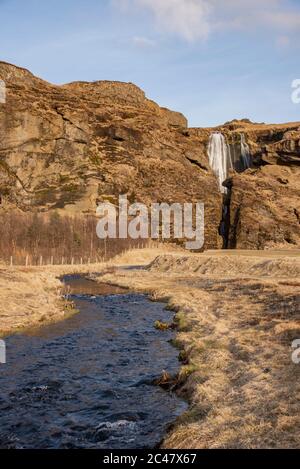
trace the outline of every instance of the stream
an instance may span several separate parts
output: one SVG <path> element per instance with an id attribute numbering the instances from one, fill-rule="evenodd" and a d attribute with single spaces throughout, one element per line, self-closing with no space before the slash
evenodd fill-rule
<path id="1" fill-rule="evenodd" d="M 178 351 L 169 342 L 175 336 L 173 331 L 159 331 L 154 328 L 154 322 L 158 319 L 164 322 L 171 322 L 173 314 L 165 309 L 165 304 L 150 301 L 146 295 L 130 293 L 120 288 L 98 284 L 79 276 L 68 276 L 63 279 L 71 289 L 71 299 L 80 313 L 59 323 L 30 330 L 6 338 L 7 363 L 0 366 L 0 448 L 61 448 L 152 449 L 159 444 L 171 423 L 186 410 L 187 404 L 172 393 L 152 384 L 154 379 L 160 376 L 163 370 L 175 375 L 179 370 Z"/>

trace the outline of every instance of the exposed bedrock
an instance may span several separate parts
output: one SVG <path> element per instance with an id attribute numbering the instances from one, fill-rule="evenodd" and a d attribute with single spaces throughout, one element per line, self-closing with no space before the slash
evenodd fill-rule
<path id="1" fill-rule="evenodd" d="M 233 172 L 228 161 L 227 180 L 222 184 L 227 188 L 223 192 L 223 212 L 220 230 L 224 240 L 223 247 L 243 249 L 272 249 L 276 248 L 291 249 L 300 248 L 300 123 L 295 123 L 274 125 L 256 124 L 244 120 L 231 122 L 217 128 L 209 129 L 209 134 L 213 135 L 218 132 L 222 134 L 228 147 L 228 158 L 234 154 L 240 155 L 241 137 L 249 151 L 251 162 L 251 169 L 235 167 Z M 199 142 L 204 148 L 207 141 L 207 129 L 193 129 L 189 131 Z"/>
<path id="2" fill-rule="evenodd" d="M 238 174 L 237 168 L 229 168 L 231 190 L 230 205 L 227 217 L 228 245 L 233 247 L 262 249 L 279 245 L 290 247 L 299 246 L 299 193 L 300 123 L 279 125 L 252 124 L 247 121 L 234 121 L 214 129 L 189 129 L 185 116 L 161 107 L 147 98 L 142 90 L 130 83 L 101 81 L 91 83 L 77 82 L 61 86 L 52 85 L 36 77 L 26 70 L 0 61 L 0 78 L 6 83 L 7 91 L 6 103 L 0 103 L 0 181 L 1 211 L 15 207 L 23 211 L 43 211 L 58 210 L 62 213 L 94 213 L 98 202 L 108 200 L 116 204 L 119 194 L 127 194 L 130 201 L 140 201 L 149 205 L 153 202 L 190 202 L 203 201 L 206 207 L 205 224 L 206 248 L 221 248 L 223 243 L 219 232 L 223 199 L 217 178 L 210 166 L 207 150 L 211 134 L 220 131 L 233 150 L 242 133 L 251 154 L 252 168 Z"/>

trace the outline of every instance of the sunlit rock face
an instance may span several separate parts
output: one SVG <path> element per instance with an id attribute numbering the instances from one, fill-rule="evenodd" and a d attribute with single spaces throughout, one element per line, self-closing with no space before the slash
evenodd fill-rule
<path id="1" fill-rule="evenodd" d="M 36 77 L 26 70 L 0 61 L 0 77 L 6 84 L 7 98 L 5 103 L 0 103 L 0 189 L 1 201 L 0 210 L 16 207 L 24 211 L 58 211 L 69 214 L 94 214 L 98 203 L 102 201 L 109 201 L 117 204 L 119 195 L 126 194 L 130 202 L 142 202 L 148 205 L 155 202 L 204 202 L 206 209 L 206 247 L 217 248 L 223 244 L 218 232 L 222 201 L 215 177 L 209 166 L 206 153 L 201 151 L 197 141 L 189 136 L 186 118 L 181 114 L 161 107 L 147 98 L 142 90 L 130 83 L 102 81 L 91 83 L 77 82 L 57 87 Z"/>
<path id="2" fill-rule="evenodd" d="M 224 196 L 228 199 L 227 217 L 228 246 L 241 248 L 264 249 L 275 246 L 299 247 L 298 237 L 300 216 L 299 198 L 300 123 L 276 125 L 254 124 L 247 120 L 230 122 L 217 128 L 189 128 L 184 115 L 163 108 L 147 98 L 142 90 L 130 83 L 100 81 L 91 83 L 77 82 L 61 86 L 52 85 L 36 77 L 26 70 L 0 61 L 0 78 L 5 84 L 5 102 L 0 102 L 0 211 L 15 208 L 25 211 L 58 211 L 69 214 L 81 214 L 94 213 L 99 202 L 107 200 L 117 204 L 119 194 L 126 194 L 130 201 L 144 202 L 148 205 L 154 202 L 205 202 L 205 248 L 221 248 L 223 243 L 220 233 Z M 214 152 L 208 153 L 209 144 Z"/>
<path id="3" fill-rule="evenodd" d="M 219 184 L 219 190 L 223 196 L 223 213 L 220 229 L 224 241 L 223 246 L 242 249 L 300 249 L 300 122 L 274 125 L 258 124 L 252 123 L 248 120 L 230 122 L 222 126 L 211 129 L 190 129 L 189 133 L 197 141 L 202 151 L 207 151 L 208 157 Z M 221 186 L 219 182 L 227 177 Z M 215 149 L 214 158 L 211 149 Z"/>
<path id="4" fill-rule="evenodd" d="M 229 206 L 228 247 L 243 249 L 300 249 L 300 123 L 274 125 L 254 124 L 240 122 L 234 130 L 230 132 L 228 138 L 235 139 L 238 132 L 244 135 L 251 159 L 251 168 L 244 172 L 234 173 L 230 176 L 230 202 Z"/>
<path id="5" fill-rule="evenodd" d="M 256 170 L 233 176 L 232 181 L 230 208 L 230 226 L 228 247 L 243 249 L 300 249 L 300 243 L 300 168 L 296 166 L 266 165 Z"/>

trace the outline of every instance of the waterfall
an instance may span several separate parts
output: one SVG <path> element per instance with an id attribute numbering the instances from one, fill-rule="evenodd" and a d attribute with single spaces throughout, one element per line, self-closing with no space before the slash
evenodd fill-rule
<path id="1" fill-rule="evenodd" d="M 251 159 L 250 150 L 248 145 L 245 139 L 245 135 L 243 134 L 241 134 L 241 157 L 243 166 L 245 170 L 251 167 Z"/>
<path id="2" fill-rule="evenodd" d="M 1 104 L 5 104 L 6 102 L 6 86 L 4 81 L 0 79 L 0 102 Z"/>
<path id="3" fill-rule="evenodd" d="M 238 172 L 242 172 L 251 167 L 251 157 L 249 145 L 247 144 L 245 136 L 242 132 L 240 135 L 240 143 L 233 143 L 227 144 L 226 140 L 223 134 L 219 132 L 215 132 L 210 135 L 208 150 L 209 163 L 218 180 L 221 193 L 226 194 L 227 190 L 223 185 L 223 183 L 228 177 L 230 169 Z"/>
<path id="4" fill-rule="evenodd" d="M 228 164 L 231 159 L 229 150 L 225 139 L 222 133 L 212 133 L 210 137 L 208 148 L 209 163 L 214 173 L 218 179 L 220 190 L 222 193 L 226 193 L 227 189 L 223 186 L 223 182 L 227 179 L 228 175 Z"/>

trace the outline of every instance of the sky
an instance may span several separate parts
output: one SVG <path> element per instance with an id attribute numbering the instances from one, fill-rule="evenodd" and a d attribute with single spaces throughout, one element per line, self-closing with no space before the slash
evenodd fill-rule
<path id="1" fill-rule="evenodd" d="M 300 78 L 300 0 L 53 0 L 49 1 L 33 0 L 0 0 L 0 59 L 27 68 L 45 80 L 58 84 L 74 81 L 116 80 L 135 83 L 145 91 L 147 96 L 160 104 L 183 113 L 188 118 L 190 126 L 201 127 L 217 125 L 236 118 L 248 118 L 253 121 L 274 123 L 300 121 L 300 104 L 293 103 L 291 98 L 293 81 Z"/>

